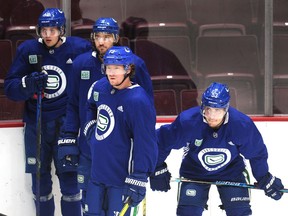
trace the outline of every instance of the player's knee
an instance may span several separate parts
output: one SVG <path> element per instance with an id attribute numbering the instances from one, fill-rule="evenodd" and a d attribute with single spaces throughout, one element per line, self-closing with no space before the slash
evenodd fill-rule
<path id="1" fill-rule="evenodd" d="M 252 215 L 251 205 L 250 207 L 249 201 L 240 201 L 238 202 L 234 202 L 226 203 L 226 205 L 222 205 L 219 207 L 223 210 L 225 210 L 227 216 L 247 216 Z"/>
<path id="2" fill-rule="evenodd" d="M 226 215 L 229 216 L 248 216 L 252 215 L 252 211 L 250 207 L 238 207 L 236 208 L 226 208 L 226 209 L 224 208 L 226 212 Z"/>
<path id="3" fill-rule="evenodd" d="M 188 205 L 178 205 L 177 210 L 177 216 L 202 216 L 202 214 L 204 210 L 204 208 L 203 207 Z M 191 214 L 192 213 L 194 214 Z"/>

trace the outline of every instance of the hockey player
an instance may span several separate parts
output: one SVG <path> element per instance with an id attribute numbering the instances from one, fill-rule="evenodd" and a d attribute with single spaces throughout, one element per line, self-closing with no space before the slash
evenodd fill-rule
<path id="1" fill-rule="evenodd" d="M 228 87 L 224 84 L 218 83 L 212 83 L 203 94 L 201 107 L 195 107 L 182 112 L 173 123 L 161 126 L 157 131 L 159 151 L 157 167 L 154 173 L 150 178 L 150 185 L 152 190 L 167 191 L 170 189 L 169 183 L 171 175 L 168 170 L 165 160 L 169 154 L 171 149 L 179 149 L 184 146 L 184 154 L 180 170 L 180 176 L 191 180 L 208 181 L 214 181 L 221 180 L 226 181 L 243 182 L 247 182 L 247 174 L 242 156 L 249 160 L 252 170 L 253 175 L 258 182 L 259 188 L 264 189 L 266 195 L 278 201 L 283 195 L 279 190 L 284 188 L 280 179 L 275 177 L 269 172 L 267 161 L 268 155 L 267 150 L 260 133 L 251 119 L 244 114 L 229 106 L 230 96 Z M 185 182 L 180 183 L 177 211 L 177 215 L 182 216 L 200 216 L 207 204 L 208 196 L 210 185 L 204 184 Z M 223 186 L 218 186 L 218 191 L 225 211 L 228 216 L 244 216 L 251 215 L 250 200 L 249 192 L 247 188 Z"/>
<path id="2" fill-rule="evenodd" d="M 83 127 L 86 121 L 86 108 L 87 96 L 89 88 L 94 82 L 106 76 L 102 67 L 103 61 L 103 57 L 107 50 L 114 45 L 119 45 L 119 28 L 117 23 L 113 18 L 107 17 L 101 17 L 95 21 L 91 35 L 91 40 L 94 50 L 80 55 L 76 58 L 73 64 L 73 73 L 72 78 L 69 83 L 71 84 L 69 89 L 70 93 L 67 109 L 67 116 L 65 124 L 65 132 L 64 137 L 60 137 L 59 142 L 65 142 L 65 140 L 75 140 L 74 144 L 70 146 L 70 153 L 77 152 L 78 145 L 80 152 L 78 171 L 78 181 L 80 188 L 82 191 L 82 198 L 83 208 L 85 201 L 87 184 L 90 174 L 91 161 L 90 154 L 90 150 L 83 133 Z M 152 83 L 144 61 L 140 58 L 134 55 L 135 61 L 135 66 L 136 74 L 133 80 L 146 90 L 152 101 L 153 99 L 153 94 Z M 71 156 L 77 159 L 77 155 Z M 78 136 L 79 128 L 80 128 L 79 138 Z"/>
<path id="3" fill-rule="evenodd" d="M 118 215 L 123 206 L 123 202 L 129 200 L 130 206 L 136 206 L 144 199 L 146 192 L 146 185 L 148 177 L 155 168 L 157 153 L 156 133 L 155 132 L 156 114 L 154 106 L 144 89 L 137 84 L 130 81 L 135 72 L 134 57 L 132 52 L 128 47 L 114 46 L 105 53 L 104 60 L 105 71 L 107 78 L 103 78 L 93 84 L 89 92 L 87 122 L 84 132 L 90 144 L 92 160 L 91 178 L 88 184 L 86 206 L 85 204 L 86 215 L 99 215 L 103 216 Z"/>
<path id="4" fill-rule="evenodd" d="M 61 201 L 61 211 L 63 216 L 77 216 L 81 215 L 81 196 L 77 183 L 77 173 L 75 169 L 75 164 L 68 158 L 62 158 L 62 160 L 58 160 L 58 147 L 57 142 L 65 116 L 67 99 L 66 87 L 68 79 L 72 71 L 72 64 L 76 56 L 87 51 L 91 50 L 91 44 L 86 40 L 74 37 L 64 37 L 66 19 L 62 10 L 55 8 L 47 8 L 40 16 L 38 21 L 37 32 L 40 39 L 28 40 L 21 44 L 17 51 L 15 59 L 5 80 L 5 93 L 11 99 L 17 101 L 25 101 L 25 108 L 23 120 L 25 123 L 25 142 L 26 164 L 26 172 L 32 174 L 32 191 L 35 196 L 39 191 L 36 186 L 40 182 L 40 199 L 36 201 L 41 216 L 50 216 L 54 215 L 54 200 L 52 192 L 51 167 L 51 163 L 53 159 L 56 167 L 56 173 L 59 179 L 62 196 Z M 36 176 L 37 171 L 36 160 L 37 156 L 36 121 L 36 114 L 39 110 L 34 94 L 43 91 L 42 107 L 41 162 L 41 173 L 40 178 Z"/>

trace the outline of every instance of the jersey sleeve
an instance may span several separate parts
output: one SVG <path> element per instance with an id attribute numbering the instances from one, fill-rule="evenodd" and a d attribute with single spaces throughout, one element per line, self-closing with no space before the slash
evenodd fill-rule
<path id="1" fill-rule="evenodd" d="M 5 95 L 11 100 L 20 101 L 26 100 L 33 95 L 23 87 L 22 82 L 24 82 L 24 77 L 35 71 L 36 71 L 36 64 L 34 69 L 33 65 L 29 64 L 28 60 L 29 52 L 28 47 L 31 46 L 35 46 L 35 44 L 30 42 L 32 41 L 30 40 L 24 42 L 18 47 L 14 61 L 13 61 L 5 79 L 4 84 Z"/>
<path id="2" fill-rule="evenodd" d="M 132 80 L 134 81 L 142 87 L 147 93 L 152 102 L 154 103 L 154 99 L 153 88 L 151 78 L 145 63 L 142 59 L 137 56 L 135 56 L 135 64 L 136 68 L 135 73 L 135 78 Z"/>
<path id="3" fill-rule="evenodd" d="M 71 77 L 70 75 L 67 88 L 68 98 L 67 106 L 66 110 L 65 131 L 66 132 L 78 133 L 80 127 L 79 110 L 79 94 L 80 84 L 79 86 L 80 81 L 80 77 L 81 69 L 82 65 L 81 56 L 76 57 L 76 58 L 73 63 L 73 67 Z"/>
<path id="4" fill-rule="evenodd" d="M 240 135 L 243 138 L 238 141 L 240 143 L 239 148 L 240 153 L 247 159 L 248 159 L 250 164 L 253 175 L 257 181 L 267 174 L 269 168 L 268 167 L 267 158 L 268 160 L 268 154 L 266 145 L 264 143 L 262 136 L 254 123 L 250 118 L 249 120 L 243 121 L 235 127 L 235 124 L 233 130 L 235 134 L 236 138 L 237 137 L 237 133 L 239 134 L 243 133 L 240 131 L 245 131 L 245 134 Z"/>
<path id="5" fill-rule="evenodd" d="M 156 113 L 153 105 L 148 98 L 144 91 L 141 91 L 143 95 L 138 95 L 137 99 L 131 99 L 129 105 L 129 115 L 127 123 L 132 134 L 133 140 L 133 160 L 134 172 L 141 173 L 145 173 L 149 174 L 154 171 L 156 165 L 158 150 L 157 145 L 155 128 L 156 122 Z"/>
<path id="6" fill-rule="evenodd" d="M 172 149 L 179 149 L 185 146 L 186 146 L 187 138 L 186 140 L 187 136 L 186 134 L 188 128 L 189 131 L 189 127 L 185 127 L 187 128 L 186 130 L 185 128 L 182 113 L 170 124 L 163 125 L 158 129 L 157 130 L 157 134 L 158 152 L 159 150 L 158 156 L 158 160 L 157 165 L 162 164 L 166 159 L 170 153 Z"/>

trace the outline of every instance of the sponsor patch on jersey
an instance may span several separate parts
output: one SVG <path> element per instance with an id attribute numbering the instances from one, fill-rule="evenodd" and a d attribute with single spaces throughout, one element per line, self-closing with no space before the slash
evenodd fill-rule
<path id="1" fill-rule="evenodd" d="M 66 62 L 66 64 L 72 64 L 73 62 L 71 58 L 69 58 Z"/>
<path id="2" fill-rule="evenodd" d="M 123 106 L 118 106 L 117 109 L 118 110 L 121 112 L 125 111 L 123 110 Z"/>
<path id="3" fill-rule="evenodd" d="M 202 145 L 203 139 L 199 140 L 200 139 L 195 139 L 195 143 L 194 141 L 195 146 L 199 147 L 200 146 Z"/>
<path id="4" fill-rule="evenodd" d="M 28 157 L 27 160 L 28 165 L 35 165 L 36 163 L 36 158 L 32 157 Z"/>
<path id="5" fill-rule="evenodd" d="M 196 196 L 196 190 L 194 189 L 187 189 L 186 192 L 186 196 L 194 196 L 192 197 Z"/>
<path id="6" fill-rule="evenodd" d="M 99 99 L 99 92 L 94 92 L 93 95 L 94 101 L 98 101 Z"/>
<path id="7" fill-rule="evenodd" d="M 82 70 L 81 73 L 81 79 L 84 80 L 89 80 L 90 78 L 90 71 L 86 70 Z"/>
<path id="8" fill-rule="evenodd" d="M 32 64 L 37 64 L 38 62 L 38 60 L 37 55 L 29 55 L 29 63 Z"/>

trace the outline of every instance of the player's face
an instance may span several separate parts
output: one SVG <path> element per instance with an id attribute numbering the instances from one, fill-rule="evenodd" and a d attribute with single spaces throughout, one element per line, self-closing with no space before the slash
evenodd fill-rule
<path id="1" fill-rule="evenodd" d="M 100 54 L 104 55 L 108 49 L 112 47 L 115 41 L 113 36 L 112 34 L 102 33 L 96 33 L 94 36 L 94 41 L 96 48 L 99 52 Z"/>
<path id="2" fill-rule="evenodd" d="M 116 86 L 120 84 L 123 80 L 126 72 L 123 65 L 107 65 L 106 68 L 106 74 L 111 85 L 117 88 Z"/>
<path id="3" fill-rule="evenodd" d="M 225 116 L 226 112 L 225 108 L 214 108 L 206 106 L 204 109 L 204 113 L 203 113 L 207 122 L 210 127 L 215 128 L 219 127 L 223 121 Z"/>
<path id="4" fill-rule="evenodd" d="M 56 27 L 42 27 L 41 30 L 40 34 L 43 39 L 45 43 L 48 47 L 51 47 L 57 44 L 60 34 L 60 30 Z"/>

